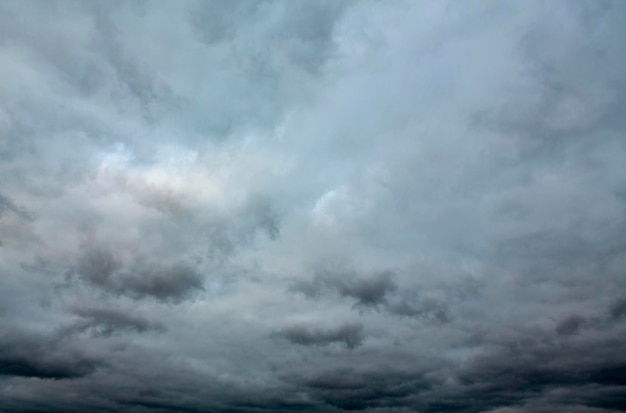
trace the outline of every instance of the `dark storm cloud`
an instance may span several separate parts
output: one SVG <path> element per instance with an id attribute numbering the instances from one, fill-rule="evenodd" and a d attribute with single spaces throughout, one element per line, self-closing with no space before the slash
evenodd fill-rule
<path id="1" fill-rule="evenodd" d="M 120 265 L 109 251 L 101 249 L 94 249 L 84 253 L 84 255 L 80 257 L 77 267 L 77 272 L 81 278 L 95 285 L 102 286 L 108 286 L 112 282 L 111 278 Z"/>
<path id="2" fill-rule="evenodd" d="M 337 294 L 341 297 L 354 300 L 353 308 L 362 311 L 369 309 L 386 312 L 392 315 L 417 319 L 429 323 L 444 323 L 449 321 L 448 305 L 445 301 L 421 298 L 416 291 L 403 291 L 394 281 L 394 271 L 381 271 L 368 276 L 358 276 L 353 273 L 345 273 L 325 271 L 318 274 L 310 281 L 299 281 L 292 284 L 289 290 L 303 295 L 309 299 L 319 299 L 326 295 Z M 466 295 L 462 291 L 461 296 Z"/>
<path id="3" fill-rule="evenodd" d="M 564 335 L 568 335 L 575 334 L 583 326 L 586 321 L 584 318 L 578 315 L 572 315 L 562 320 L 557 324 L 556 329 L 557 333 Z"/>
<path id="4" fill-rule="evenodd" d="M 120 269 L 120 264 L 110 252 L 100 249 L 94 249 L 85 252 L 80 258 L 76 270 L 81 279 L 106 291 L 139 299 L 151 297 L 161 300 L 178 302 L 196 290 L 203 290 L 203 277 L 192 268 L 183 264 L 178 264 L 161 267 L 150 267 L 146 268 L 140 265 L 127 269 Z"/>
<path id="5" fill-rule="evenodd" d="M 555 341 L 541 333 L 535 338 L 526 337 L 521 341 L 504 343 L 498 351 L 477 357 L 459 372 L 458 381 L 465 388 L 466 396 L 486 406 L 504 406 L 526 399 L 539 398 L 550 393 L 560 391 L 565 393 L 561 403 L 611 409 L 623 409 L 626 405 L 626 399 L 609 397 L 604 401 L 598 400 L 594 393 L 609 392 L 626 387 L 623 375 L 626 364 L 624 358 L 613 353 L 624 344 L 623 340 L 594 340 L 590 343 L 582 343 Z M 577 387 L 589 387 L 595 390 L 580 392 L 577 397 L 567 400 L 571 395 L 568 390 L 575 394 Z"/>
<path id="6" fill-rule="evenodd" d="M 626 388 L 626 382 L 623 377 L 626 366 L 624 357 L 613 352 L 624 344 L 623 340 L 605 342 L 601 340 L 582 344 L 561 341 L 544 332 L 536 332 L 534 339 L 527 336 L 518 340 L 502 340 L 495 351 L 478 355 L 458 370 L 439 359 L 433 363 L 423 363 L 422 369 L 402 370 L 388 368 L 374 372 L 356 367 L 310 373 L 309 377 L 299 377 L 300 382 L 317 401 L 345 410 L 362 410 L 378 408 L 405 408 L 426 413 L 488 411 L 507 406 L 517 406 L 523 411 L 535 411 L 531 406 L 526 410 L 523 405 L 550 406 L 557 411 L 572 411 L 577 408 L 599 408 L 621 410 L 626 406 L 626 400 L 618 393 Z"/>
<path id="7" fill-rule="evenodd" d="M 10 353 L 5 350 L 0 350 L 3 353 L 0 360 L 0 375 L 9 376 L 29 377 L 45 379 L 69 379 L 82 377 L 94 371 L 98 364 L 92 360 L 82 360 L 71 354 L 63 358 L 56 356 L 33 356 L 18 352 L 16 353 Z M 38 351 L 37 347 L 29 349 L 32 351 Z"/>
<path id="8" fill-rule="evenodd" d="M 385 271 L 373 274 L 374 275 L 359 278 L 354 274 L 349 273 L 331 272 L 326 271 L 316 275 L 312 281 L 308 282 L 297 282 L 289 289 L 292 291 L 302 293 L 308 298 L 317 298 L 325 291 L 338 293 L 342 297 L 353 299 L 355 308 L 373 308 L 377 309 L 387 303 L 387 297 L 396 291 L 397 287 L 393 281 L 393 273 L 389 271 Z"/>
<path id="9" fill-rule="evenodd" d="M 153 297 L 164 300 L 170 299 L 175 301 L 183 298 L 193 291 L 202 289 L 202 277 L 191 268 L 181 264 L 177 264 L 164 268 L 155 268 L 140 270 L 135 274 L 122 276 L 120 285 L 115 287 L 118 292 L 130 292 L 130 295 L 138 298 Z"/>
<path id="10" fill-rule="evenodd" d="M 353 349 L 360 346 L 364 339 L 363 326 L 359 324 L 346 324 L 333 328 L 325 329 L 317 328 L 313 328 L 306 326 L 293 326 L 285 329 L 278 333 L 292 343 L 305 346 L 327 346 L 336 343 L 340 343 L 344 345 L 349 349 Z"/>
<path id="11" fill-rule="evenodd" d="M 387 295 L 395 291 L 397 287 L 392 281 L 392 274 L 384 272 L 376 275 L 369 279 L 357 280 L 353 282 L 346 282 L 339 280 L 334 286 L 341 296 L 356 299 L 355 305 L 359 307 L 377 307 L 385 303 Z"/>
<path id="12" fill-rule="evenodd" d="M 59 342 L 52 338 L 30 333 L 25 333 L 0 324 L 0 376 L 13 377 L 28 377 L 44 379 L 71 379 L 85 376 L 93 372 L 103 364 L 103 360 L 85 355 L 67 345 L 67 343 Z"/>
<path id="13" fill-rule="evenodd" d="M 359 370 L 358 368 L 344 368 L 322 372 L 308 377 L 301 378 L 302 384 L 317 401 L 343 411 L 359 411 L 371 408 L 395 407 L 399 408 L 405 406 L 410 407 L 414 397 L 428 390 L 435 384 L 427 377 L 428 371 L 406 371 L 389 369 L 382 371 Z"/>
<path id="14" fill-rule="evenodd" d="M 626 314 L 626 299 L 619 299 L 619 300 L 613 303 L 610 307 L 610 314 L 613 319 L 619 320 L 623 318 Z"/>

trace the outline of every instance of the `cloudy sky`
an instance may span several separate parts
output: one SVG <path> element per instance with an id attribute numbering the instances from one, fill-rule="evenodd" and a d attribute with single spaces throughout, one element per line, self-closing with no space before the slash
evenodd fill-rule
<path id="1" fill-rule="evenodd" d="M 111 1 L 1 0 L 0 5 L 0 410 L 7 413 L 340 412 L 611 413 L 626 408 L 626 1 L 339 1 L 335 0 Z"/>

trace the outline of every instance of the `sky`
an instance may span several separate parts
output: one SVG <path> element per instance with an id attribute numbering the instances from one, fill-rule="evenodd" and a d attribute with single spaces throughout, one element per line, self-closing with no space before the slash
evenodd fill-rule
<path id="1" fill-rule="evenodd" d="M 626 1 L 229 0 L 86 0 L 1 0 L 0 5 L 0 411 L 7 413 L 341 412 L 388 413 L 615 413 L 626 408 Z"/>

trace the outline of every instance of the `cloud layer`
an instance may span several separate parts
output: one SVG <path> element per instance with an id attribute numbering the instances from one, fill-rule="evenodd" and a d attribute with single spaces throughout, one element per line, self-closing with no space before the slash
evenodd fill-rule
<path id="1" fill-rule="evenodd" d="M 622 1 L 474 2 L 232 0 L 227 1 L 5 1 L 0 4 L 0 409 L 4 412 L 341 412 L 550 412 L 609 413 L 626 410 L 626 260 L 626 100 L 625 5 Z"/>

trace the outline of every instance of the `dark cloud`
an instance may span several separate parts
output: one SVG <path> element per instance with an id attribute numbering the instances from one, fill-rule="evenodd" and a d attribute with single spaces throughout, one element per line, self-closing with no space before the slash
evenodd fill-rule
<path id="1" fill-rule="evenodd" d="M 138 299 L 152 297 L 161 300 L 180 301 L 195 290 L 203 290 L 203 277 L 192 268 L 183 264 L 168 265 L 161 267 L 145 267 L 141 265 L 137 265 L 133 268 L 121 270 L 121 265 L 110 252 L 100 249 L 94 249 L 85 252 L 79 259 L 76 271 L 82 280 L 109 292 L 125 295 Z"/>
<path id="2" fill-rule="evenodd" d="M 395 274 L 391 271 L 383 271 L 375 273 L 370 276 L 358 276 L 353 273 L 342 273 L 326 271 L 318 274 L 310 281 L 298 281 L 293 283 L 289 290 L 303 295 L 309 299 L 319 299 L 326 295 L 337 294 L 341 297 L 354 300 L 353 308 L 360 310 L 373 309 L 377 311 L 383 311 L 395 316 L 412 318 L 427 323 L 445 323 L 449 321 L 450 317 L 447 301 L 421 298 L 417 292 L 403 291 L 394 281 Z M 462 288 L 460 295 L 463 299 L 466 294 Z"/>
<path id="3" fill-rule="evenodd" d="M 443 323 L 448 322 L 450 317 L 448 313 L 447 306 L 444 304 L 432 301 L 428 301 L 413 303 L 406 300 L 403 300 L 392 303 L 389 307 L 389 312 L 394 315 L 417 318 L 428 322 Z"/>
<path id="4" fill-rule="evenodd" d="M 163 325 L 157 322 L 153 322 L 143 317 L 126 313 L 119 309 L 109 308 L 74 307 L 71 312 L 80 318 L 69 326 L 63 329 L 64 334 L 87 331 L 97 337 L 108 337 L 116 333 L 133 332 L 141 333 L 149 331 L 163 331 Z"/>
<path id="5" fill-rule="evenodd" d="M 82 279 L 95 285 L 104 287 L 108 287 L 113 282 L 112 277 L 114 273 L 120 266 L 119 262 L 117 262 L 111 252 L 101 249 L 94 249 L 86 252 L 80 258 L 76 270 Z"/>
<path id="6" fill-rule="evenodd" d="M 610 352 L 622 343 L 594 342 L 584 349 L 571 344 L 553 343 L 544 341 L 546 337 L 541 337 L 534 340 L 526 339 L 524 343 L 510 343 L 503 350 L 476 358 L 459 372 L 459 382 L 465 386 L 466 396 L 485 405 L 505 406 L 524 399 L 540 398 L 549 395 L 552 390 L 558 398 L 559 391 L 564 393 L 559 403 L 599 408 L 620 409 L 624 408 L 624 400 L 607 400 L 605 405 L 595 397 L 596 392 L 608 392 L 626 385 L 622 377 L 624 366 L 622 358 L 614 359 Z M 578 387 L 591 387 L 595 390 L 579 392 L 577 397 L 571 398 L 568 388 L 575 394 Z M 603 351 L 593 350 L 598 345 L 602 345 Z M 585 351 L 590 352 L 587 356 L 583 355 Z"/>
<path id="7" fill-rule="evenodd" d="M 406 370 L 390 367 L 376 372 L 357 368 L 338 368 L 333 370 L 312 373 L 309 377 L 299 377 L 300 382 L 317 401 L 345 410 L 363 410 L 379 408 L 408 408 L 412 411 L 429 412 L 455 412 L 490 411 L 505 407 L 517 408 L 524 412 L 550 406 L 558 411 L 577 411 L 574 409 L 623 409 L 626 401 L 618 396 L 619 389 L 624 389 L 623 369 L 622 358 L 615 360 L 610 353 L 623 343 L 601 343 L 605 351 L 582 355 L 600 343 L 589 343 L 587 349 L 583 350 L 571 344 L 552 342 L 550 336 L 540 334 L 534 339 L 524 339 L 524 343 L 512 341 L 502 342 L 497 351 L 478 355 L 457 368 L 445 363 L 436 368 L 424 362 L 423 367 Z"/>
<path id="8" fill-rule="evenodd" d="M 359 324 L 346 324 L 333 328 L 325 329 L 313 328 L 306 326 L 293 326 L 283 330 L 278 334 L 284 337 L 289 341 L 295 344 L 306 346 L 327 346 L 336 343 L 340 343 L 344 345 L 349 349 L 353 349 L 360 346 L 364 339 L 363 326 Z"/>
<path id="9" fill-rule="evenodd" d="M 353 282 L 346 282 L 339 280 L 334 286 L 341 296 L 352 298 L 356 300 L 355 305 L 361 307 L 377 307 L 385 303 L 387 295 L 394 292 L 397 287 L 393 282 L 391 273 L 385 272 L 376 275 L 368 279 L 357 280 Z"/>
<path id="10" fill-rule="evenodd" d="M 3 355 L 0 361 L 0 374 L 8 376 L 31 377 L 45 379 L 69 379 L 82 377 L 94 371 L 98 365 L 91 360 L 78 360 L 72 355 L 65 359 L 60 359 L 53 356 L 49 358 L 40 358 L 18 353 L 7 354 L 4 350 Z"/>
<path id="11" fill-rule="evenodd" d="M 622 319 L 626 314 L 626 299 L 621 299 L 616 301 L 611 305 L 610 310 L 610 314 L 613 319 Z"/>
<path id="12" fill-rule="evenodd" d="M 572 315 L 562 320 L 557 324 L 556 329 L 557 333 L 564 335 L 568 335 L 575 334 L 583 326 L 586 321 L 583 317 L 576 315 Z"/>
<path id="13" fill-rule="evenodd" d="M 44 379 L 53 379 L 57 380 L 78 378 L 83 377 L 93 372 L 103 364 L 103 360 L 82 354 L 74 349 L 68 348 L 67 343 L 58 342 L 51 338 L 34 334 L 29 334 L 4 326 L 0 326 L 0 375 L 11 377 L 28 377 Z"/>
<path id="14" fill-rule="evenodd" d="M 182 299 L 195 290 L 201 290 L 203 282 L 202 276 L 186 265 L 179 264 L 163 268 L 158 268 L 142 270 L 135 274 L 122 276 L 120 280 L 120 285 L 116 286 L 116 290 L 120 292 L 128 292 L 131 296 L 139 298 L 152 297 L 164 300 L 172 300 L 176 301 Z"/>
<path id="15" fill-rule="evenodd" d="M 320 402 L 343 411 L 360 411 L 372 408 L 411 406 L 412 399 L 419 394 L 428 390 L 435 384 L 427 378 L 427 372 L 417 371 L 412 372 L 408 371 L 389 369 L 382 371 L 364 371 L 357 368 L 344 368 L 322 372 L 311 377 L 302 377 L 302 385 Z"/>
<path id="16" fill-rule="evenodd" d="M 355 301 L 354 306 L 357 308 L 379 308 L 387 303 L 387 297 L 398 289 L 393 280 L 393 273 L 390 271 L 382 271 L 369 276 L 359 278 L 354 274 L 349 273 L 327 272 L 323 272 L 315 276 L 313 280 L 309 282 L 298 281 L 291 286 L 290 290 L 304 294 L 308 298 L 316 298 L 320 296 L 324 290 L 337 293 L 342 297 L 350 298 Z"/>

